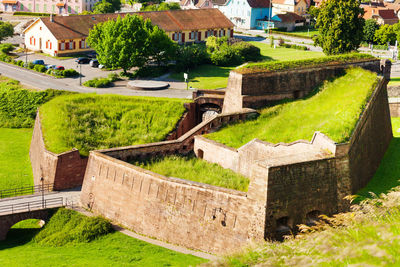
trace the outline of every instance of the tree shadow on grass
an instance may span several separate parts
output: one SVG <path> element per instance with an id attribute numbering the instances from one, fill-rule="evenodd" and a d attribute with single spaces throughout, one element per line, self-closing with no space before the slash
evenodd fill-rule
<path id="1" fill-rule="evenodd" d="M 358 196 L 355 200 L 356 203 L 368 198 L 373 198 L 375 195 L 378 196 L 383 193 L 388 193 L 392 189 L 400 185 L 400 137 L 394 137 L 391 142 L 388 149 L 385 154 L 384 158 L 382 160 L 380 165 L 373 178 L 369 182 L 366 187 L 360 190 L 357 194 Z M 369 193 L 372 192 L 373 194 Z"/>

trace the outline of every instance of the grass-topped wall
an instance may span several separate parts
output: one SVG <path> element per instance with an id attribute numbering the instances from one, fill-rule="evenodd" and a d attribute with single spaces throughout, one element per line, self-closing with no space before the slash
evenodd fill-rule
<path id="1" fill-rule="evenodd" d="M 154 98 L 148 97 L 132 97 L 112 95 L 105 95 L 84 94 L 80 95 L 72 95 L 59 97 L 47 103 L 40 108 L 40 113 L 44 138 L 47 149 L 55 153 L 59 153 L 76 148 L 80 151 L 81 155 L 88 155 L 90 150 L 123 146 L 161 141 L 173 130 L 185 110 L 183 104 L 186 100 Z"/>
<path id="2" fill-rule="evenodd" d="M 274 72 L 287 70 L 292 69 L 298 69 L 331 65 L 335 64 L 356 62 L 369 61 L 376 58 L 373 56 L 368 54 L 354 53 L 332 56 L 316 58 L 299 60 L 287 61 L 265 62 L 259 63 L 250 63 L 235 70 L 237 72 L 243 74 L 253 73 L 270 72 Z"/>
<path id="3" fill-rule="evenodd" d="M 247 143 L 255 138 L 273 143 L 284 142 L 289 143 L 301 139 L 310 140 L 315 131 L 320 131 L 325 134 L 333 140 L 339 143 L 348 141 L 363 109 L 377 82 L 377 74 L 360 68 L 352 68 L 347 70 L 345 75 L 329 82 L 325 82 L 322 86 L 318 88 L 315 94 L 304 99 L 301 99 L 266 108 L 260 110 L 261 115 L 257 119 L 232 125 L 228 125 L 217 132 L 207 135 L 207 137 L 229 146 L 237 148 Z"/>

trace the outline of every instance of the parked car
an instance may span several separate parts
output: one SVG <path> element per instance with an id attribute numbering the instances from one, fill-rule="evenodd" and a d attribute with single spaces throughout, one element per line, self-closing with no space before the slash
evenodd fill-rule
<path id="1" fill-rule="evenodd" d="M 55 69 L 58 70 L 64 70 L 66 69 L 62 66 L 56 66 Z"/>
<path id="2" fill-rule="evenodd" d="M 42 60 L 33 60 L 32 63 L 36 65 L 45 65 L 44 61 Z"/>
<path id="3" fill-rule="evenodd" d="M 89 63 L 90 66 L 96 68 L 99 66 L 99 63 L 97 59 L 92 59 Z"/>
<path id="4" fill-rule="evenodd" d="M 87 55 L 88 57 L 93 59 L 97 58 L 97 54 L 94 50 L 93 52 L 89 52 Z"/>
<path id="5" fill-rule="evenodd" d="M 80 57 L 76 59 L 75 62 L 77 62 L 79 64 L 88 64 L 90 61 L 90 59 L 86 57 Z"/>
<path id="6" fill-rule="evenodd" d="M 44 67 L 48 70 L 51 69 L 55 69 L 56 67 L 56 65 L 49 65 L 51 64 L 47 65 Z"/>
<path id="7" fill-rule="evenodd" d="M 97 67 L 100 69 L 103 69 L 105 66 L 101 64 Z"/>

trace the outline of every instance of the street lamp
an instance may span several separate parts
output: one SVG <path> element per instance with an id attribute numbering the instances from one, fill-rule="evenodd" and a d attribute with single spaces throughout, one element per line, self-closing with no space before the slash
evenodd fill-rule
<path id="1" fill-rule="evenodd" d="M 44 210 L 44 178 L 42 177 L 41 176 L 40 181 L 42 185 L 42 207 Z"/>

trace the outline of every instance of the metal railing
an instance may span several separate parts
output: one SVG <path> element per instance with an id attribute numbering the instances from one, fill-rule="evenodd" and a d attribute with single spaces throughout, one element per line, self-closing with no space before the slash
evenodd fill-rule
<path id="1" fill-rule="evenodd" d="M 23 195 L 26 195 L 38 193 L 47 192 L 53 191 L 53 185 L 55 184 L 42 184 L 44 185 L 39 185 L 22 187 L 9 189 L 0 190 L 0 199 L 5 198 Z"/>
<path id="2" fill-rule="evenodd" d="M 0 206 L 0 214 L 10 214 L 26 212 L 43 209 L 60 207 L 64 206 L 64 199 L 63 197 L 57 197 L 59 198 L 54 198 L 41 200 L 25 202 Z M 66 203 L 65 203 L 66 206 L 68 204 Z"/>

